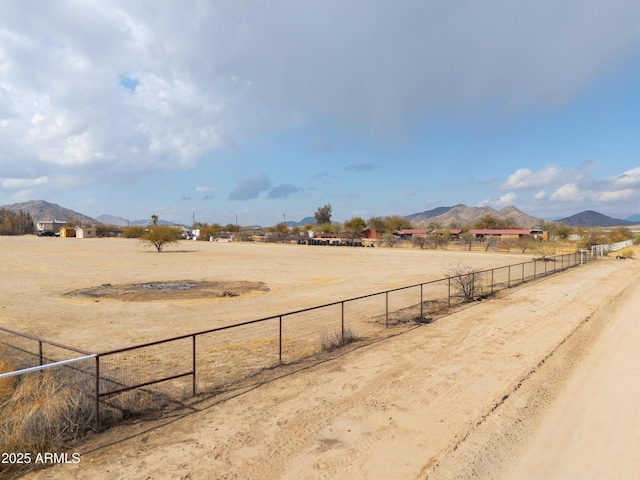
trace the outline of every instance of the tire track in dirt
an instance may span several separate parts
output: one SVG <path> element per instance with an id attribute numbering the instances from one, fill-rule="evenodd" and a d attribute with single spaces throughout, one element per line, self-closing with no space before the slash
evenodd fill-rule
<path id="1" fill-rule="evenodd" d="M 620 300 L 627 295 L 636 278 L 634 271 L 616 269 L 616 282 L 597 282 L 603 278 L 596 278 L 586 291 L 589 300 L 579 307 L 587 306 L 590 313 L 582 315 L 582 320 L 563 338 L 519 381 L 457 442 L 453 442 L 448 451 L 425 468 L 420 478 L 433 480 L 468 479 L 472 478 L 495 479 L 504 478 L 504 466 L 510 463 L 538 423 L 551 403 L 555 399 L 578 364 L 585 356 L 604 328 Z M 530 471 L 531 478 L 545 478 L 540 472 Z M 563 440 L 548 440 L 557 443 Z M 635 273 L 639 269 L 634 265 Z M 541 469 L 545 464 L 539 463 Z"/>

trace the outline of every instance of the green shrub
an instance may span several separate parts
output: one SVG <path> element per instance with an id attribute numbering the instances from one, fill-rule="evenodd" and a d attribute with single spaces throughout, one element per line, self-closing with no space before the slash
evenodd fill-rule
<path id="1" fill-rule="evenodd" d="M 124 238 L 140 238 L 145 232 L 145 228 L 141 226 L 132 226 L 125 228 L 122 234 Z"/>

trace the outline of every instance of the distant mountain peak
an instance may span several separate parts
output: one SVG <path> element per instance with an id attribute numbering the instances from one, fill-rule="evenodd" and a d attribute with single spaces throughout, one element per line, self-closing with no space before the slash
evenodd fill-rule
<path id="1" fill-rule="evenodd" d="M 478 222 L 483 216 L 490 215 L 502 219 L 510 218 L 514 225 L 524 228 L 532 227 L 542 221 L 542 219 L 528 215 L 513 206 L 507 206 L 498 211 L 489 206 L 482 206 L 470 207 L 463 204 L 459 204 L 452 207 L 440 207 L 427 211 L 406 216 L 407 219 L 414 223 L 439 224 L 445 227 L 469 225 Z"/>
<path id="2" fill-rule="evenodd" d="M 609 227 L 629 225 L 633 223 L 626 220 L 613 218 L 593 210 L 586 210 L 577 214 L 558 220 L 568 226 L 597 227 Z"/>
<path id="3" fill-rule="evenodd" d="M 3 206 L 3 208 L 17 212 L 21 210 L 30 214 L 34 221 L 58 220 L 63 221 L 76 221 L 86 225 L 89 224 L 95 225 L 99 223 L 96 219 L 83 214 L 60 206 L 60 205 L 41 200 L 32 200 L 30 201 Z"/>

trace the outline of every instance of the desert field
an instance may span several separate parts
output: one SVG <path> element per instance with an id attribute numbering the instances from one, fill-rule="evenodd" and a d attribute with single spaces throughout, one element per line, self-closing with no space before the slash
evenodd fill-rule
<path id="1" fill-rule="evenodd" d="M 298 363 L 295 370 L 276 369 L 268 376 L 212 396 L 203 395 L 177 408 L 129 420 L 99 435 L 91 435 L 71 451 L 80 454 L 80 464 L 64 464 L 25 475 L 32 479 L 192 478 L 247 479 L 462 479 L 633 478 L 640 469 L 640 432 L 636 413 L 640 408 L 639 355 L 640 261 L 607 258 L 514 288 L 495 298 L 472 304 L 436 321 L 406 329 L 389 338 L 351 349 L 341 355 Z M 0 324 L 84 349 L 110 348 L 265 316 L 442 277 L 459 259 L 480 269 L 531 260 L 528 255 L 381 249 L 197 243 L 185 242 L 162 254 L 143 249 L 137 242 L 118 239 L 93 240 L 26 238 L 0 238 L 4 296 Z M 109 284 L 194 280 L 211 282 L 220 279 L 239 282 L 261 282 L 268 288 L 234 297 L 140 301 L 81 298 L 65 295 L 69 291 Z"/>
<path id="2" fill-rule="evenodd" d="M 475 268 L 483 269 L 531 260 L 531 255 L 456 252 L 424 250 L 183 241 L 160 253 L 144 247 L 139 241 L 127 239 L 88 239 L 23 237 L 0 237 L 0 273 L 3 283 L 3 298 L 0 310 L 0 325 L 85 350 L 100 351 L 148 342 L 270 316 L 445 277 L 451 266 L 461 261 Z M 250 282 L 263 284 L 266 289 L 249 291 L 235 297 L 170 299 L 155 298 L 151 301 L 124 301 L 107 298 L 86 298 L 64 295 L 69 292 L 104 285 L 115 286 L 134 283 L 180 281 L 207 282 Z"/>

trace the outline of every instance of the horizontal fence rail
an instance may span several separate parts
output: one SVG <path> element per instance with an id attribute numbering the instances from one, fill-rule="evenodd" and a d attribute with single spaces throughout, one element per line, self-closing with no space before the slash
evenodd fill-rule
<path id="1" fill-rule="evenodd" d="M 480 271 L 468 271 L 450 277 L 384 291 L 272 316 L 124 348 L 95 353 L 72 348 L 0 327 L 2 343 L 17 352 L 22 359 L 22 367 L 36 367 L 54 361 L 71 363 L 85 359 L 82 369 L 86 394 L 94 404 L 96 425 L 116 422 L 128 415 L 161 407 L 171 401 L 179 401 L 203 392 L 214 392 L 227 388 L 242 379 L 256 375 L 266 369 L 293 362 L 358 341 L 369 341 L 385 338 L 421 323 L 428 323 L 447 314 L 451 308 L 593 260 L 597 257 L 586 250 Z M 93 367 L 87 367 L 86 359 L 93 361 Z M 67 358 L 60 358 L 61 352 L 66 352 Z M 84 355 L 69 359 L 70 355 Z"/>
<path id="2" fill-rule="evenodd" d="M 617 242 L 612 244 L 594 245 L 591 247 L 591 251 L 592 255 L 599 255 L 601 256 L 609 252 L 614 252 L 633 245 L 633 240 L 624 240 L 626 241 Z"/>
<path id="3" fill-rule="evenodd" d="M 51 368 L 56 368 L 61 366 L 83 361 L 94 358 L 98 355 L 95 354 L 74 358 L 67 360 L 59 361 L 43 365 L 25 368 L 18 370 L 10 372 L 0 374 L 0 379 L 15 376 L 17 376 L 32 372 L 41 371 Z"/>

